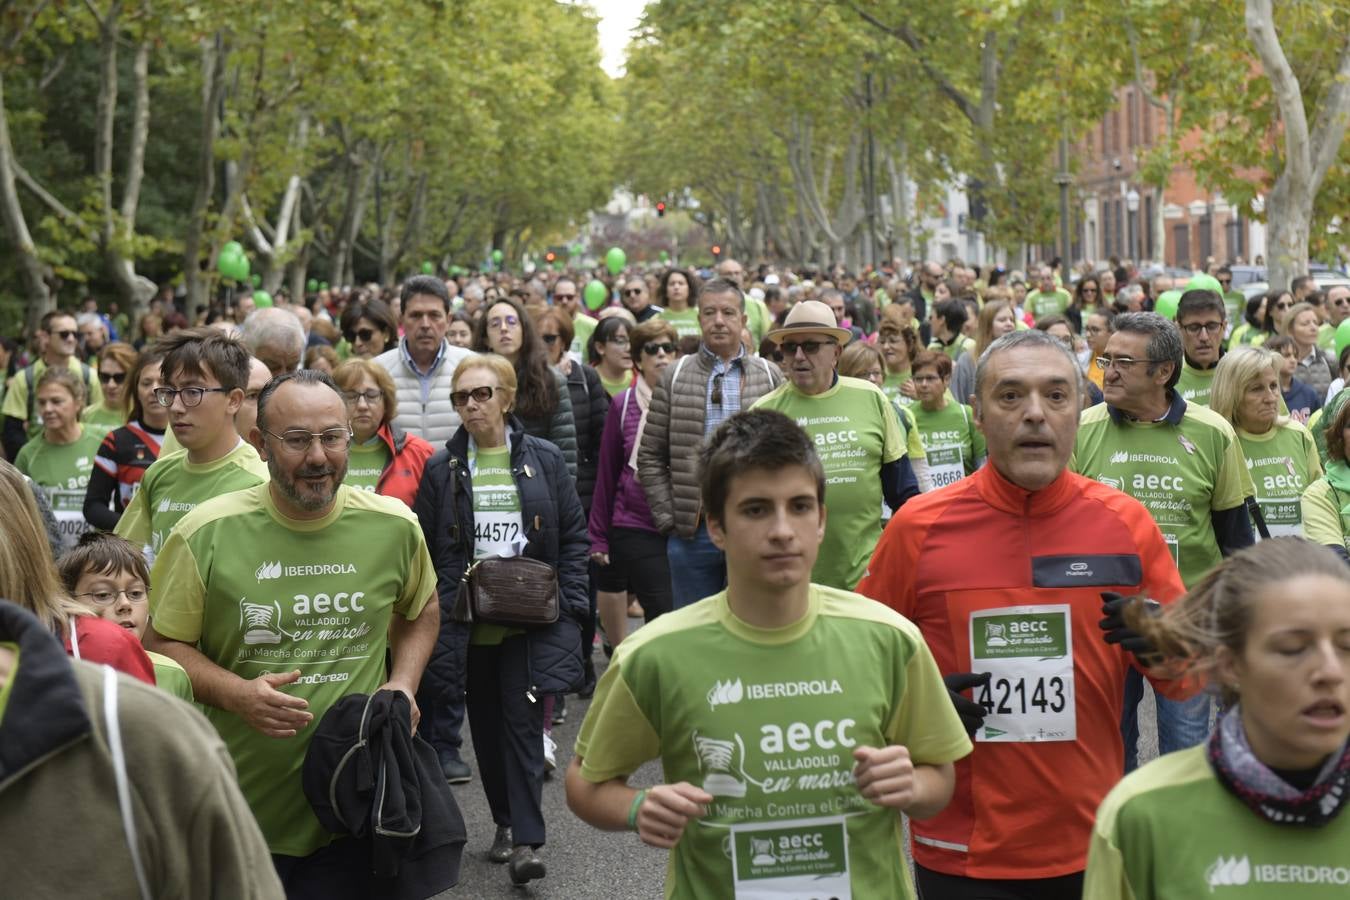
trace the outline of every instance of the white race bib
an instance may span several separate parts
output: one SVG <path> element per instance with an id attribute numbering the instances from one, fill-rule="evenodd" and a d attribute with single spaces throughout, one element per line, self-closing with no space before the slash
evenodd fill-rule
<path id="1" fill-rule="evenodd" d="M 976 692 L 975 699 L 988 712 L 975 740 L 989 742 L 1076 741 L 1076 718 L 1070 605 L 1056 604 L 989 609 L 971 613 L 970 621 L 971 672 L 991 674 L 990 683 Z"/>
<path id="2" fill-rule="evenodd" d="M 845 817 L 819 818 L 780 821 L 758 825 L 734 826 L 730 829 L 735 900 L 815 900 L 821 898 L 852 899 L 848 862 L 848 841 Z"/>
<path id="3" fill-rule="evenodd" d="M 927 448 L 927 457 L 930 475 L 934 489 L 953 484 L 965 477 L 966 471 L 963 458 L 963 449 L 960 445 Z"/>
<path id="4" fill-rule="evenodd" d="M 1303 532 L 1299 498 L 1262 499 L 1256 498 L 1271 537 L 1303 537 Z M 1261 540 L 1258 533 L 1257 539 Z"/>

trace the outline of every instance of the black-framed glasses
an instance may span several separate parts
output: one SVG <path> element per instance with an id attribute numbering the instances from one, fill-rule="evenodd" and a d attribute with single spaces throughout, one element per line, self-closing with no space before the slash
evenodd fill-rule
<path id="1" fill-rule="evenodd" d="M 117 373 L 111 372 L 99 371 L 99 377 L 100 381 L 105 384 L 113 384 L 120 385 L 124 383 L 128 377 L 126 372 Z"/>
<path id="2" fill-rule="evenodd" d="M 1184 331 L 1193 337 L 1197 336 L 1203 331 L 1211 335 L 1216 335 L 1221 333 L 1224 328 L 1224 322 L 1210 322 L 1200 323 L 1188 323 L 1181 326 Z"/>
<path id="3" fill-rule="evenodd" d="M 465 406 L 470 399 L 480 404 L 485 403 L 493 397 L 496 389 L 490 386 L 482 386 L 469 391 L 454 391 L 449 395 L 453 406 L 459 408 Z"/>
<path id="4" fill-rule="evenodd" d="M 376 330 L 372 328 L 363 328 L 345 332 L 344 336 L 349 343 L 354 343 L 358 341 L 363 343 L 371 341 L 376 334 Z"/>
<path id="5" fill-rule="evenodd" d="M 557 334 L 542 334 L 541 337 L 544 342 L 545 343 L 551 346 L 557 342 L 560 336 Z"/>
<path id="6" fill-rule="evenodd" d="M 822 341 L 808 340 L 802 342 L 790 341 L 783 341 L 779 345 L 786 357 L 790 358 L 795 357 L 799 348 L 809 356 L 815 355 L 823 347 L 829 345 L 836 345 L 836 341 Z"/>
<path id="7" fill-rule="evenodd" d="M 382 392 L 376 389 L 370 389 L 363 391 L 343 391 L 343 397 L 346 402 L 351 405 L 357 405 L 361 400 L 365 400 L 366 403 L 372 405 L 382 400 L 383 396 Z"/>
<path id="8" fill-rule="evenodd" d="M 653 342 L 649 342 L 643 345 L 643 354 L 649 356 L 656 356 L 659 352 L 669 355 L 673 355 L 677 348 L 675 344 L 670 342 L 663 342 L 659 343 Z"/>
<path id="9" fill-rule="evenodd" d="M 101 590 L 76 594 L 75 597 L 91 597 L 95 603 L 101 606 L 106 606 L 115 602 L 119 596 L 125 596 L 130 603 L 137 604 L 146 602 L 149 593 L 143 588 L 135 588 L 127 590 Z"/>
<path id="10" fill-rule="evenodd" d="M 191 408 L 199 405 L 207 393 L 230 393 L 230 389 L 219 387 L 206 388 L 198 387 L 192 387 L 181 389 L 176 389 L 169 387 L 160 387 L 155 389 L 154 394 L 156 401 L 162 406 L 168 408 L 173 405 L 175 398 L 181 398 L 184 407 Z"/>
<path id="11" fill-rule="evenodd" d="M 1128 370 L 1140 363 L 1160 364 L 1169 360 L 1150 359 L 1146 358 L 1140 359 L 1128 357 L 1096 357 L 1094 362 L 1104 371 L 1114 367 L 1122 371 Z"/>
<path id="12" fill-rule="evenodd" d="M 723 402 L 723 396 L 722 385 L 724 374 L 715 374 L 712 380 L 711 403 L 720 407 Z"/>
<path id="13" fill-rule="evenodd" d="M 319 441 L 326 452 L 337 452 L 349 448 L 353 433 L 347 428 L 330 428 L 318 433 L 300 429 L 292 429 L 279 434 L 263 428 L 265 433 L 281 442 L 285 449 L 294 454 L 307 453 L 315 440 Z"/>

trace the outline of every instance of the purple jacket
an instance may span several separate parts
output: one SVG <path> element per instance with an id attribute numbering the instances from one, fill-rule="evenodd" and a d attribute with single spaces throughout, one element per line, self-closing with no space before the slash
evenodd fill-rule
<path id="1" fill-rule="evenodd" d="M 632 387 L 615 396 L 609 406 L 601 440 L 595 487 L 589 518 L 589 531 L 592 553 L 608 553 L 611 526 L 657 532 L 643 487 L 637 478 L 637 474 L 628 463 L 635 446 L 635 439 L 642 413 Z"/>

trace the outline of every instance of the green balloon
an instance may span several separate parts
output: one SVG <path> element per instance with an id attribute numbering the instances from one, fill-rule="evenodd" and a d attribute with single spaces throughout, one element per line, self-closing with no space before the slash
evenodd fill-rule
<path id="1" fill-rule="evenodd" d="M 659 253 L 659 258 L 662 263 L 665 263 L 669 261 L 670 257 L 668 252 L 662 249 Z"/>
<path id="2" fill-rule="evenodd" d="M 504 256 L 503 252 L 499 249 L 494 249 L 491 254 L 492 263 L 499 265 L 502 263 Z"/>
<path id="3" fill-rule="evenodd" d="M 1193 276 L 1186 284 L 1184 290 L 1204 290 L 1209 291 L 1221 297 L 1224 293 L 1223 288 L 1216 278 L 1208 274 L 1200 273 Z"/>
<path id="4" fill-rule="evenodd" d="M 221 255 L 218 259 L 218 271 L 225 277 L 241 283 L 248 283 L 250 275 L 250 265 L 247 257 L 241 252 L 233 254 L 226 254 L 222 251 Z"/>
<path id="5" fill-rule="evenodd" d="M 613 247 L 607 251 L 605 260 L 608 271 L 612 275 L 617 275 L 622 271 L 626 264 L 626 254 L 621 248 Z"/>
<path id="6" fill-rule="evenodd" d="M 1350 318 L 1346 318 L 1337 326 L 1334 337 L 1334 343 L 1336 358 L 1339 359 L 1344 348 L 1350 344 Z"/>
<path id="7" fill-rule="evenodd" d="M 269 292 L 262 290 L 256 290 L 252 295 L 256 308 L 264 308 L 273 306 L 273 299 Z"/>
<path id="8" fill-rule="evenodd" d="M 244 255 L 244 249 L 241 243 L 232 240 L 223 245 L 220 252 L 222 256 L 227 255 L 231 256 Z"/>
<path id="9" fill-rule="evenodd" d="M 584 300 L 588 309 L 595 311 L 603 307 L 609 301 L 609 291 L 605 284 L 598 280 L 592 280 L 586 284 L 583 293 Z"/>
<path id="10" fill-rule="evenodd" d="M 456 265 L 452 265 L 449 269 L 449 273 L 453 276 L 459 276 L 465 274 L 465 270 L 460 266 Z"/>
<path id="11" fill-rule="evenodd" d="M 329 283 L 325 281 L 319 281 L 319 288 L 320 292 L 329 290 Z"/>
<path id="12" fill-rule="evenodd" d="M 1180 298 L 1183 292 L 1179 290 L 1170 290 L 1162 293 L 1158 298 L 1155 304 L 1154 312 L 1170 320 L 1174 320 L 1175 318 Z"/>
<path id="13" fill-rule="evenodd" d="M 254 288 L 259 288 L 262 282 L 262 278 L 260 274 L 254 273 L 251 277 L 251 283 Z"/>
<path id="14" fill-rule="evenodd" d="M 307 282 L 306 287 L 308 293 L 316 293 L 319 289 L 319 282 L 315 279 L 310 278 Z"/>
<path id="15" fill-rule="evenodd" d="M 435 267 L 433 263 L 429 261 L 424 261 L 421 266 L 421 270 L 422 274 L 430 275 L 434 273 Z"/>

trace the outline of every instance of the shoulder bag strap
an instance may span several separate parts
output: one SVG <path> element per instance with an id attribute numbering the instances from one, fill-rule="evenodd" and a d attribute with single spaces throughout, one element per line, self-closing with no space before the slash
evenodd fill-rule
<path id="1" fill-rule="evenodd" d="M 116 672 L 112 667 L 104 665 L 103 669 L 104 677 L 104 712 L 109 748 L 113 759 L 115 780 L 124 831 L 141 897 L 145 900 L 151 900 L 152 896 L 140 852 L 134 818 L 125 754 L 122 744 L 117 706 L 118 702 L 118 684 Z"/>

